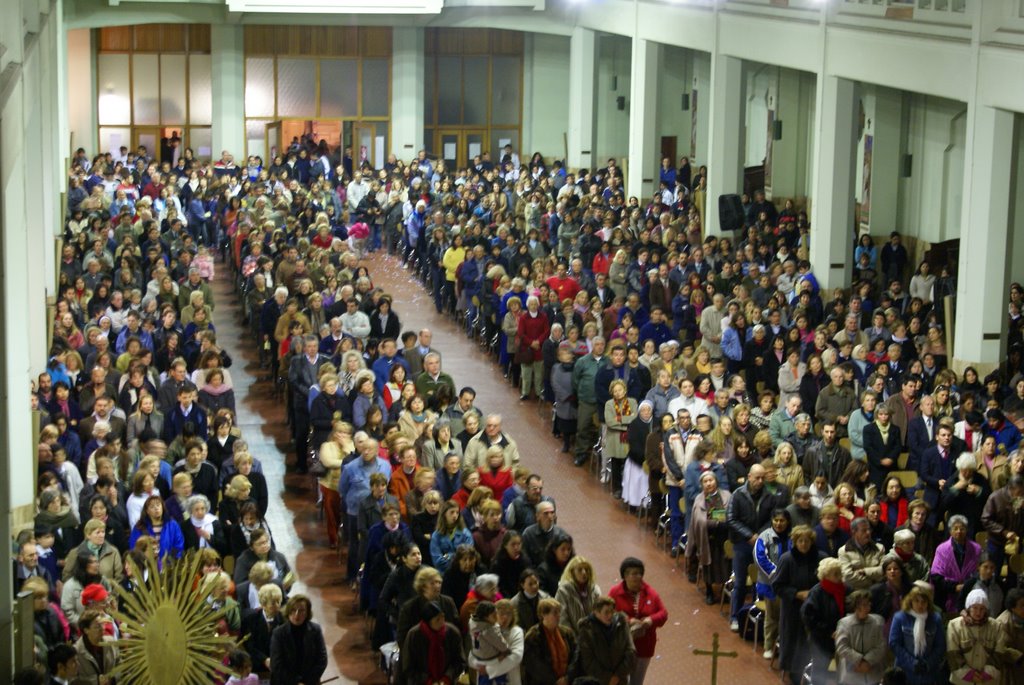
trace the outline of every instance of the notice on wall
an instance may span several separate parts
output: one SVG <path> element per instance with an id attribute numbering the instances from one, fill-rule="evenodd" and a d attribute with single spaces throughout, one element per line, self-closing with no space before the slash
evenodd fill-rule
<path id="1" fill-rule="evenodd" d="M 446 160 L 456 160 L 456 145 L 454 142 L 450 143 L 444 143 L 443 158 Z"/>
<path id="2" fill-rule="evenodd" d="M 472 142 L 468 144 L 468 155 L 471 160 L 477 156 L 481 154 L 481 144 L 478 142 Z"/>
<path id="3" fill-rule="evenodd" d="M 385 150 L 385 137 L 382 135 L 377 135 L 374 142 L 375 160 L 377 165 L 383 165 L 385 157 L 384 148 Z"/>
<path id="4" fill-rule="evenodd" d="M 498 146 L 499 150 L 503 150 L 506 145 L 511 145 L 511 138 L 499 138 L 498 142 Z"/>

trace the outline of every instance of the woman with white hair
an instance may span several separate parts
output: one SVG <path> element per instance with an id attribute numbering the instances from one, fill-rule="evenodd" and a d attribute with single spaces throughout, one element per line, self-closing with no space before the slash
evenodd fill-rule
<path id="1" fill-rule="evenodd" d="M 969 452 L 964 452 L 956 460 L 957 477 L 951 477 L 946 481 L 941 493 L 940 509 L 947 512 L 950 516 L 961 515 L 966 518 L 968 537 L 973 538 L 979 527 L 984 507 L 991 493 L 991 486 L 987 478 L 979 472 L 976 456 Z"/>
<path id="2" fill-rule="evenodd" d="M 518 320 L 516 335 L 516 356 L 521 368 L 521 400 L 529 398 L 531 392 L 535 391 L 539 399 L 542 395 L 543 385 L 543 361 L 542 346 L 550 331 L 550 325 L 546 314 L 542 309 L 538 296 L 530 295 L 526 301 L 526 311 Z"/>
<path id="3" fill-rule="evenodd" d="M 838 559 L 829 557 L 819 561 L 817 574 L 819 581 L 810 591 L 801 608 L 801 616 L 809 637 L 812 678 L 812 683 L 825 682 L 830 662 L 836 650 L 836 646 L 834 636 L 839 622 L 846 612 L 846 587 L 843 582 L 842 566 Z"/>
<path id="4" fill-rule="evenodd" d="M 990 619 L 987 594 L 981 589 L 975 589 L 968 594 L 965 608 L 960 615 L 949 623 L 947 629 L 947 659 L 950 669 L 950 682 L 957 685 L 984 682 L 999 682 L 1003 665 L 1015 667 L 1022 654 L 1007 645 L 1007 634 L 997 622 Z"/>
<path id="5" fill-rule="evenodd" d="M 186 501 L 185 512 L 188 516 L 183 522 L 182 529 L 185 549 L 197 550 L 211 548 L 223 555 L 227 553 L 227 539 L 222 524 L 216 516 L 210 513 L 210 501 L 205 495 L 195 494 Z"/>

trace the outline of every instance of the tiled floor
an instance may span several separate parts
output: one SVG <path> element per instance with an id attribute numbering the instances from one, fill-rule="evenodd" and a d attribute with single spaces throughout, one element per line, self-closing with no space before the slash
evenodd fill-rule
<path id="1" fill-rule="evenodd" d="M 655 684 L 710 682 L 711 665 L 708 659 L 691 655 L 694 648 L 710 648 L 713 631 L 721 634 L 721 649 L 738 651 L 739 658 L 719 661 L 719 684 L 778 682 L 778 673 L 770 670 L 758 651 L 729 632 L 727 623 L 682 576 L 668 556 L 654 547 L 651 533 L 639 530 L 635 518 L 616 505 L 588 470 L 574 467 L 569 455 L 563 455 L 536 403 L 519 403 L 517 390 L 511 387 L 491 360 L 447 319 L 437 314 L 427 294 L 394 259 L 378 256 L 367 261 L 374 283 L 391 294 L 404 331 L 429 327 L 434 333 L 433 346 L 442 351 L 444 369 L 454 377 L 457 386 L 472 384 L 478 392 L 477 404 L 485 411 L 501 412 L 506 431 L 516 440 L 524 463 L 545 477 L 545 492 L 558 502 L 560 524 L 574 536 L 578 552 L 593 561 L 601 588 L 606 590 L 617 581 L 618 564 L 624 556 L 639 556 L 647 565 L 646 579 L 661 595 L 670 613 L 668 624 L 659 632 L 658 651 L 646 681 Z M 239 324 L 238 310 L 226 281 L 216 282 L 218 338 L 235 359 L 233 374 L 240 424 L 254 454 L 262 460 L 270 489 L 270 521 L 279 549 L 294 562 L 302 588 L 313 599 L 315 619 L 322 624 L 332 660 L 324 679 L 339 675 L 339 683 L 383 683 L 361 619 L 354 614 L 352 593 L 345 587 L 336 554 L 328 549 L 322 523 L 317 520 L 313 486 L 308 478 L 285 473 L 284 461 L 288 437 L 282 402 L 273 396 L 271 384 L 261 380 L 254 343 Z"/>

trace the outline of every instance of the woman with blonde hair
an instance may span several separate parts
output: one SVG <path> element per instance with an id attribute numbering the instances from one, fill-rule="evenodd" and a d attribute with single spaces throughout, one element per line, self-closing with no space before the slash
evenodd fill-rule
<path id="1" fill-rule="evenodd" d="M 338 544 L 338 530 L 341 520 L 341 503 L 338 488 L 343 460 L 355 451 L 352 425 L 344 421 L 335 421 L 332 425 L 332 431 L 329 438 L 321 444 L 319 452 L 319 461 L 324 470 L 323 475 L 317 479 L 323 501 L 324 523 L 331 549 L 336 549 Z"/>
<path id="2" fill-rule="evenodd" d="M 609 276 L 608 280 L 609 286 L 617 298 L 625 298 L 629 293 L 627 283 L 627 272 L 628 268 L 627 259 L 627 252 L 623 249 L 618 249 L 609 266 Z"/>
<path id="3" fill-rule="evenodd" d="M 722 416 L 719 420 L 718 424 L 709 434 L 708 438 L 714 446 L 716 454 L 720 463 L 728 462 L 733 458 L 734 454 L 734 446 L 733 448 L 734 436 L 733 434 L 734 426 L 732 419 L 727 416 Z"/>
<path id="4" fill-rule="evenodd" d="M 786 486 L 791 497 L 796 489 L 804 484 L 804 476 L 802 467 L 798 464 L 794 448 L 789 442 L 784 441 L 779 444 L 775 451 L 773 460 L 777 468 L 777 475 L 776 482 Z"/>
<path id="5" fill-rule="evenodd" d="M 555 598 L 562 607 L 560 625 L 564 626 L 575 632 L 579 621 L 589 615 L 593 608 L 594 601 L 601 596 L 600 587 L 596 584 L 593 566 L 585 557 L 577 556 L 569 560 L 564 569 L 556 592 Z"/>
<path id="6" fill-rule="evenodd" d="M 606 429 L 602 454 L 603 465 L 602 478 L 608 478 L 603 469 L 610 468 L 613 494 L 617 500 L 622 494 L 622 478 L 625 460 L 629 452 L 628 432 L 629 426 L 638 416 L 638 408 L 636 400 L 627 396 L 627 385 L 622 379 L 614 379 L 609 386 L 611 397 L 604 405 L 604 421 Z"/>

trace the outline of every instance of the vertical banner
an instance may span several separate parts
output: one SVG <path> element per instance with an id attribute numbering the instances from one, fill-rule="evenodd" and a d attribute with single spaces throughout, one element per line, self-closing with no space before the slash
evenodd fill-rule
<path id="1" fill-rule="evenodd" d="M 764 160 L 764 191 L 767 199 L 772 199 L 772 180 L 773 158 L 775 111 L 772 109 L 767 109 L 767 127 L 766 148 Z"/>
<path id="2" fill-rule="evenodd" d="M 864 150 L 863 157 L 861 198 L 859 220 L 859 224 L 861 232 L 870 232 L 871 181 L 873 135 L 865 135 L 864 140 Z"/>
<path id="3" fill-rule="evenodd" d="M 695 161 L 697 154 L 697 141 L 698 119 L 698 90 L 694 88 L 691 94 L 691 120 L 690 143 L 690 150 L 689 155 L 691 162 Z"/>

